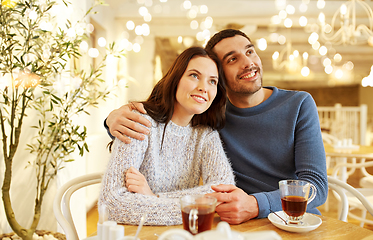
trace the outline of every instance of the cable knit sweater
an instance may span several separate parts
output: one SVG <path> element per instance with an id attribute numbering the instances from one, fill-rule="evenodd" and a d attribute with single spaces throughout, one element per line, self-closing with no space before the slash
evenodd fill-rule
<path id="1" fill-rule="evenodd" d="M 176 225 L 182 223 L 179 197 L 190 194 L 203 194 L 212 192 L 211 185 L 222 184 L 234 184 L 234 177 L 232 169 L 223 149 L 218 132 L 208 127 L 193 127 L 189 126 L 183 127 L 177 125 L 170 121 L 166 128 L 163 144 L 161 147 L 164 124 L 158 123 L 147 115 L 143 115 L 152 122 L 150 133 L 143 142 L 132 138 L 131 144 L 126 144 L 115 138 L 110 160 L 102 182 L 102 187 L 99 200 L 99 205 L 105 204 L 109 212 L 109 219 L 117 222 L 129 224 L 138 224 L 143 213 L 147 212 L 146 225 Z M 125 186 L 125 172 L 132 166 L 139 170 L 146 178 L 150 188 L 158 197 L 129 192 Z M 201 177 L 204 185 L 198 185 Z"/>

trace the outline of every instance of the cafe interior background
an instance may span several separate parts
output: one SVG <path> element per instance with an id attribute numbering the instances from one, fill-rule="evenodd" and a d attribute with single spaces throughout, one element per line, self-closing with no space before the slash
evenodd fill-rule
<path id="1" fill-rule="evenodd" d="M 373 144 L 372 126 L 373 121 L 373 0 L 352 0 L 346 1 L 324 0 L 299 0 L 295 1 L 273 0 L 106 0 L 107 6 L 101 6 L 94 10 L 98 13 L 87 18 L 91 30 L 90 37 L 81 47 L 83 58 L 81 65 L 97 64 L 109 43 L 116 42 L 117 46 L 125 51 L 125 57 L 119 59 L 109 58 L 103 75 L 108 87 L 112 89 L 111 97 L 96 108 L 89 110 L 92 114 L 78 119 L 88 127 L 88 142 L 90 152 L 81 157 L 76 154 L 74 162 L 67 164 L 48 193 L 43 208 L 44 213 L 38 228 L 54 230 L 58 228 L 56 220 L 51 216 L 53 197 L 58 187 L 71 178 L 88 173 L 99 172 L 105 169 L 109 154 L 106 146 L 110 140 L 103 126 L 103 122 L 111 110 L 118 108 L 129 101 L 145 99 L 157 81 L 161 78 L 177 55 L 186 48 L 194 45 L 203 46 L 214 33 L 225 28 L 236 28 L 246 33 L 254 43 L 263 65 L 263 85 L 306 91 L 312 94 L 318 106 L 333 106 L 337 103 L 347 106 L 359 106 L 366 103 L 368 110 L 366 144 Z M 75 196 L 73 211 L 79 231 L 84 232 L 86 212 L 96 204 L 98 188 L 89 188 L 86 196 L 83 192 Z M 32 177 L 32 169 L 24 169 L 25 159 L 29 157 L 26 151 L 19 154 L 23 161 L 15 162 L 13 175 L 22 177 L 26 182 L 16 181 L 12 184 L 13 189 L 28 189 L 29 181 Z M 61 10 L 59 15 L 68 18 L 73 22 L 80 18 L 92 4 L 91 0 L 72 0 L 72 8 Z M 27 191 L 13 191 L 14 198 L 20 198 L 15 204 L 16 214 L 23 213 L 22 220 L 29 223 L 27 210 L 32 209 L 33 202 L 26 199 L 33 194 L 31 189 Z M 3 215 L 0 219 L 0 233 L 11 232 Z M 2 205 L 0 213 L 4 215 Z"/>

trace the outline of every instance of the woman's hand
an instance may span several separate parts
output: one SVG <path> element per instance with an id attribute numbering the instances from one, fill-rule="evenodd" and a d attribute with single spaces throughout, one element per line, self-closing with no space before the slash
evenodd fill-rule
<path id="1" fill-rule="evenodd" d="M 133 167 L 131 167 L 127 170 L 126 175 L 126 186 L 128 190 L 128 191 L 145 195 L 156 196 L 151 190 L 144 175 L 139 172 L 138 170 Z"/>
<path id="2" fill-rule="evenodd" d="M 216 210 L 222 221 L 226 221 L 230 224 L 239 224 L 247 221 L 258 216 L 259 212 L 259 207 L 257 201 L 255 197 L 247 194 L 241 189 L 233 185 L 219 184 L 221 185 L 215 185 L 210 187 L 216 192 L 207 194 L 205 195 L 210 196 L 217 198 L 218 203 Z"/>

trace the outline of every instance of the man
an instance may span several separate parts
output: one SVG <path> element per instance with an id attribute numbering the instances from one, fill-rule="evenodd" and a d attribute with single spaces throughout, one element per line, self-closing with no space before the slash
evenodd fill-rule
<path id="1" fill-rule="evenodd" d="M 310 94 L 305 92 L 281 90 L 274 87 L 262 87 L 262 77 L 263 73 L 262 64 L 250 39 L 240 30 L 226 29 L 214 35 L 207 44 L 206 49 L 215 53 L 222 62 L 226 80 L 228 101 L 226 109 L 226 126 L 219 132 L 227 154 L 232 163 L 236 178 L 236 186 L 230 185 L 213 186 L 214 193 L 209 194 L 218 199 L 219 205 L 215 208 L 222 220 L 232 224 L 238 224 L 256 217 L 261 218 L 267 217 L 270 211 L 278 211 L 282 209 L 278 185 L 278 181 L 285 179 L 300 179 L 305 180 L 315 185 L 317 189 L 316 197 L 308 206 L 307 211 L 313 213 L 320 214 L 316 207 L 321 205 L 326 201 L 328 187 L 327 180 L 325 154 L 321 133 L 316 105 Z M 146 134 L 147 129 L 132 121 L 139 122 L 146 126 L 150 127 L 146 121 L 136 114 L 130 111 L 128 106 L 124 106 L 109 114 L 106 123 L 112 135 L 124 141 L 130 140 L 122 134 L 139 139 L 143 138 L 142 133 Z"/>

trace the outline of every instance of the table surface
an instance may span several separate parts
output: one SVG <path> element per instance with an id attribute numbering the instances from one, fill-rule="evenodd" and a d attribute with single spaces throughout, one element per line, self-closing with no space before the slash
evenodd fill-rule
<path id="1" fill-rule="evenodd" d="M 231 225 L 231 229 L 242 233 L 247 232 L 273 230 L 277 232 L 281 236 L 283 240 L 292 239 L 305 239 L 303 240 L 316 239 L 320 240 L 324 239 L 333 240 L 333 239 L 340 240 L 350 240 L 352 239 L 357 240 L 361 239 L 368 240 L 368 239 L 373 240 L 373 231 L 363 228 L 353 224 L 344 222 L 333 218 L 323 216 L 319 216 L 323 222 L 317 229 L 306 233 L 293 233 L 282 230 L 274 226 L 267 218 L 259 219 L 254 219 L 238 225 Z M 138 237 L 142 240 L 157 240 L 159 235 L 168 230 L 177 228 L 182 229 L 182 225 L 177 225 L 175 226 L 143 226 L 143 227 Z M 137 226 L 129 225 L 125 225 L 125 235 L 134 236 L 137 230 Z M 217 224 L 220 220 L 219 216 L 216 215 L 214 219 L 213 228 L 211 229 L 215 229 Z"/>
<path id="2" fill-rule="evenodd" d="M 326 154 L 329 156 L 342 157 L 352 157 L 369 158 L 373 158 L 373 146 L 357 145 L 360 147 L 356 149 L 340 148 L 334 148 L 332 145 L 328 144 L 324 144 Z"/>

